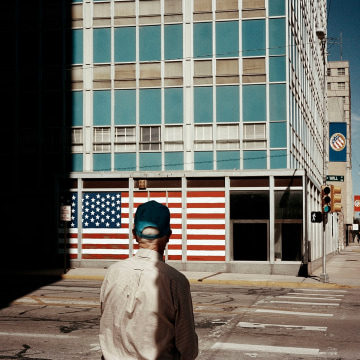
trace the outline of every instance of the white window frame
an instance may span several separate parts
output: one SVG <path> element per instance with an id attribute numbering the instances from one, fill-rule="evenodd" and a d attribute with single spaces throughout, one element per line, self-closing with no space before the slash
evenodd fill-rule
<path id="1" fill-rule="evenodd" d="M 240 148 L 240 144 L 239 125 L 237 124 L 218 124 L 216 128 L 216 149 L 219 150 L 239 150 Z"/>
<path id="2" fill-rule="evenodd" d="M 266 123 L 248 123 L 243 125 L 243 146 L 244 150 L 265 150 L 267 146 L 266 131 Z"/>
<path id="3" fill-rule="evenodd" d="M 140 151 L 161 151 L 161 127 L 159 126 L 141 126 L 140 129 Z M 149 134 L 146 134 L 147 130 L 149 130 Z M 145 138 L 148 136 L 148 139 Z"/>
<path id="4" fill-rule="evenodd" d="M 111 150 L 111 128 L 109 127 L 94 127 L 93 130 L 93 151 L 96 152 L 110 152 Z"/>
<path id="5" fill-rule="evenodd" d="M 213 125 L 195 125 L 194 128 L 194 150 L 213 150 L 214 145 L 213 144 Z"/>
<path id="6" fill-rule="evenodd" d="M 183 145 L 183 126 L 181 125 L 173 125 L 169 126 L 165 126 L 164 133 L 164 141 L 165 151 L 182 151 L 184 146 Z"/>
<path id="7" fill-rule="evenodd" d="M 136 127 L 134 126 L 122 127 L 117 126 L 116 128 L 115 126 L 114 143 L 114 151 L 117 152 L 136 152 Z"/>

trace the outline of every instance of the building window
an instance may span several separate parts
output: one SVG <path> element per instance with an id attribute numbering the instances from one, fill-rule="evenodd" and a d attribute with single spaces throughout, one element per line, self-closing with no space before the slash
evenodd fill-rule
<path id="1" fill-rule="evenodd" d="M 338 90 L 345 90 L 345 82 L 339 82 L 337 83 L 338 87 Z"/>
<path id="2" fill-rule="evenodd" d="M 74 153 L 79 153 L 83 151 L 83 129 L 81 128 L 72 128 L 71 131 L 71 152 Z"/>
<path id="3" fill-rule="evenodd" d="M 340 76 L 344 76 L 345 74 L 345 68 L 339 68 L 337 69 L 338 71 L 338 75 Z"/>
<path id="4" fill-rule="evenodd" d="M 115 152 L 132 152 L 136 151 L 136 136 L 135 127 L 116 127 L 115 130 L 115 138 L 114 140 Z"/>
<path id="5" fill-rule="evenodd" d="M 72 30 L 72 64 L 82 64 L 83 62 L 83 30 L 81 29 L 75 29 L 77 30 Z"/>
<path id="6" fill-rule="evenodd" d="M 174 25 L 165 25 L 164 30 L 164 39 L 165 47 L 164 52 L 165 60 L 171 60 L 182 59 L 183 55 L 183 24 L 176 24 Z"/>
<path id="7" fill-rule="evenodd" d="M 331 90 L 331 84 L 333 83 L 329 82 L 327 84 L 327 90 Z"/>
<path id="8" fill-rule="evenodd" d="M 217 86 L 216 89 L 216 122 L 239 122 L 240 115 L 239 96 L 239 86 Z"/>
<path id="9" fill-rule="evenodd" d="M 136 27 L 120 27 L 114 29 L 114 56 L 115 62 L 132 62 L 136 61 Z"/>
<path id="10" fill-rule="evenodd" d="M 213 148 L 213 130 L 212 125 L 198 125 L 196 126 L 195 127 L 195 134 L 194 143 L 195 150 L 212 150 Z"/>
<path id="11" fill-rule="evenodd" d="M 142 126 L 140 129 L 140 150 L 154 150 L 156 151 L 161 150 L 161 141 L 160 130 L 160 126 Z"/>
<path id="12" fill-rule="evenodd" d="M 181 126 L 166 126 L 165 129 L 164 140 L 165 146 L 165 150 L 168 151 L 174 151 L 183 150 L 183 127 Z"/>
<path id="13" fill-rule="evenodd" d="M 244 57 L 255 56 L 265 56 L 266 42 L 265 20 L 259 19 L 261 20 L 247 20 L 242 22 L 242 48 Z"/>
<path id="14" fill-rule="evenodd" d="M 213 122 L 213 87 L 194 87 L 194 123 L 209 123 Z"/>
<path id="15" fill-rule="evenodd" d="M 259 58 L 244 58 L 243 61 L 243 83 L 251 83 L 266 82 L 266 67 L 265 60 L 264 56 Z M 279 59 L 277 56 L 275 59 Z M 281 65 L 285 67 L 283 63 Z M 269 59 L 273 59 L 275 58 L 271 58 Z"/>
<path id="16" fill-rule="evenodd" d="M 193 25 L 194 29 L 194 41 L 193 39 L 194 44 L 193 49 L 195 58 L 207 58 L 212 57 L 212 23 L 197 23 Z"/>
<path id="17" fill-rule="evenodd" d="M 161 61 L 161 32 L 160 34 L 161 27 L 158 25 L 154 26 L 144 26 L 139 28 L 139 54 L 140 61 Z"/>
<path id="18" fill-rule="evenodd" d="M 223 22 L 216 22 L 216 57 L 235 57 L 239 56 L 239 21 L 227 21 Z"/>
<path id="19" fill-rule="evenodd" d="M 111 32 L 110 28 L 101 28 L 93 30 L 93 63 L 110 63 L 111 59 Z"/>
<path id="20" fill-rule="evenodd" d="M 96 152 L 109 152 L 111 149 L 111 131 L 110 127 L 94 127 L 93 132 L 93 151 Z"/>
<path id="21" fill-rule="evenodd" d="M 216 129 L 216 149 L 219 150 L 237 150 L 240 148 L 239 131 L 239 126 L 237 125 L 218 125 Z"/>
<path id="22" fill-rule="evenodd" d="M 243 143 L 244 149 L 249 150 L 267 149 L 266 148 L 266 126 L 265 122 L 260 124 L 244 124 L 244 128 Z"/>

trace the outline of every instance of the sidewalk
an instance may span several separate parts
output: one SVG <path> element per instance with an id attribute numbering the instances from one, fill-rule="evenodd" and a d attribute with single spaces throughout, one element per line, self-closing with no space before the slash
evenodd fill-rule
<path id="1" fill-rule="evenodd" d="M 347 248 L 331 258 L 326 264 L 326 273 L 329 278 L 329 283 L 324 283 L 320 281 L 320 275 L 323 271 L 322 267 L 318 268 L 309 278 L 302 277 L 278 275 L 245 274 L 229 273 L 195 272 L 185 271 L 182 273 L 188 278 L 190 283 L 205 284 L 234 285 L 272 287 L 296 287 L 311 288 L 318 287 L 331 289 L 336 288 L 360 288 L 360 245 L 356 244 L 350 244 Z M 67 273 L 60 276 L 64 279 L 102 280 L 106 273 L 106 269 L 89 268 L 72 268 Z"/>

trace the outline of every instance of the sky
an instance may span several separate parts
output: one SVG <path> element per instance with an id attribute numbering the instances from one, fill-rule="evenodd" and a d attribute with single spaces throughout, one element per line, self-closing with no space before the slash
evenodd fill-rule
<path id="1" fill-rule="evenodd" d="M 328 20 L 327 33 L 328 61 L 337 61 L 341 60 L 340 34 L 342 33 L 342 61 L 349 61 L 350 71 L 351 101 L 351 123 L 352 129 L 351 133 L 352 149 L 352 168 L 353 190 L 353 195 L 360 195 L 360 27 L 359 23 L 360 11 L 360 0 L 327 0 Z M 360 213 L 354 214 L 359 217 Z"/>

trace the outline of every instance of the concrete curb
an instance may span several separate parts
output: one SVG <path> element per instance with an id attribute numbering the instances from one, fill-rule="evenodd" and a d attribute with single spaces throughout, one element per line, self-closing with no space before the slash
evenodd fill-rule
<path id="1" fill-rule="evenodd" d="M 193 284 L 203 284 L 222 285 L 245 286 L 268 287 L 295 288 L 308 288 L 313 289 L 311 288 L 334 289 L 346 289 L 353 288 L 356 286 L 345 285 L 330 283 L 315 283 L 293 282 L 271 281 L 257 281 L 251 280 L 253 281 L 243 280 L 224 280 L 220 279 L 216 280 L 203 280 L 201 281 L 193 279 L 189 279 L 189 282 Z"/>
<path id="2" fill-rule="evenodd" d="M 307 283 L 306 279 L 301 282 L 270 281 L 243 280 L 217 279 L 193 279 L 189 278 L 189 283 L 192 284 L 218 285 L 237 286 L 245 286 L 268 287 L 295 288 L 306 288 L 311 289 L 315 288 L 330 289 L 339 289 L 360 288 L 360 286 L 355 286 L 332 283 L 320 283 L 322 282 Z M 103 281 L 105 276 L 101 275 L 96 275 L 74 274 L 62 274 L 61 277 L 62 279 L 75 280 L 84 280 Z"/>

